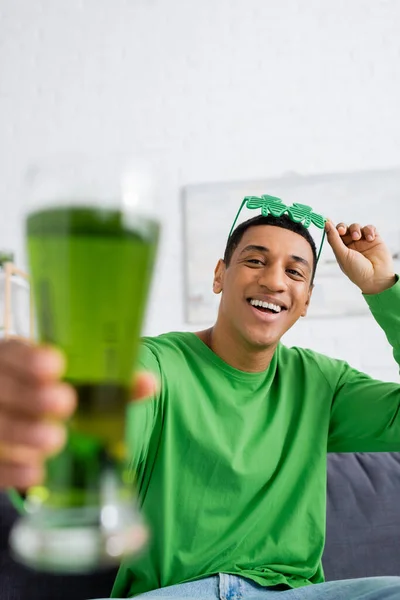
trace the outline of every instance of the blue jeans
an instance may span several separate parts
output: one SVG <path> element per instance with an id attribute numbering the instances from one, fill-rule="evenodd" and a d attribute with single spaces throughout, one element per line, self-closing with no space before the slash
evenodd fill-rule
<path id="1" fill-rule="evenodd" d="M 265 588 L 247 579 L 234 575 L 220 574 L 192 582 L 166 587 L 135 596 L 135 600 L 149 599 L 170 600 L 174 599 L 181 600 L 400 600 L 400 577 L 378 577 L 335 581 L 312 585 L 290 590 L 278 590 L 273 587 Z"/>

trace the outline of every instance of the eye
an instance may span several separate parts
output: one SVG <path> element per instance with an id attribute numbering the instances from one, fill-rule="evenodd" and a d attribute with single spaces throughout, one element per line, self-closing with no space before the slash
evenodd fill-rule
<path id="1" fill-rule="evenodd" d="M 287 269 L 286 271 L 289 273 L 298 277 L 304 277 L 302 273 L 295 269 Z"/>
<path id="2" fill-rule="evenodd" d="M 249 263 L 259 266 L 260 265 L 264 266 L 264 262 L 262 260 L 258 259 L 246 259 L 246 262 Z"/>

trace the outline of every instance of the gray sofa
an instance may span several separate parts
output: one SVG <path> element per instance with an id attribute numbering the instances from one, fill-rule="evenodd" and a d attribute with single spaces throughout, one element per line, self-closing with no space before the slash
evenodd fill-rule
<path id="1" fill-rule="evenodd" d="M 328 472 L 327 537 L 323 563 L 327 580 L 384 575 L 400 575 L 400 453 L 384 453 L 378 454 L 361 453 L 357 454 L 332 454 L 328 456 Z M 84 600 L 109 596 L 115 571 L 88 574 L 84 576 L 51 576 L 32 572 L 14 563 L 10 557 L 7 548 L 8 532 L 17 514 L 3 493 L 0 497 L 0 600 Z"/>

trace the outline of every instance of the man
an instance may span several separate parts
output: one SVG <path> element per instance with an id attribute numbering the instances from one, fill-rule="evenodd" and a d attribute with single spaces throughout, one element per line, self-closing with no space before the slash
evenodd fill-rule
<path id="1" fill-rule="evenodd" d="M 311 299 L 317 252 L 308 231 L 285 215 L 278 217 L 257 217 L 239 226 L 229 239 L 224 258 L 216 266 L 213 288 L 222 297 L 215 327 L 196 333 L 172 333 L 143 340 L 141 366 L 156 375 L 161 385 L 156 393 L 149 379 L 139 379 L 135 396 L 153 394 L 155 400 L 132 404 L 129 414 L 128 433 L 143 511 L 151 526 L 153 535 L 145 552 L 121 565 L 112 597 L 232 599 L 239 598 L 296 600 L 387 599 L 400 598 L 400 578 L 392 577 L 324 583 L 320 557 L 324 547 L 326 451 L 400 451 L 400 385 L 376 381 L 352 369 L 347 364 L 301 348 L 284 348 L 279 339 L 306 312 Z M 0 484 L 24 488 L 42 476 L 38 447 L 51 451 L 62 443 L 60 430 L 56 441 L 41 430 L 40 411 L 64 417 L 74 409 L 70 388 L 58 382 L 61 367 L 56 353 L 25 347 L 14 344 L 2 346 L 0 362 L 0 438 L 4 441 L 0 471 Z M 358 286 L 393 347 L 396 360 L 400 362 L 400 288 L 389 251 L 373 226 L 334 224 L 326 222 L 327 238 L 344 273 Z M 38 401 L 27 403 L 26 381 L 35 382 Z"/>

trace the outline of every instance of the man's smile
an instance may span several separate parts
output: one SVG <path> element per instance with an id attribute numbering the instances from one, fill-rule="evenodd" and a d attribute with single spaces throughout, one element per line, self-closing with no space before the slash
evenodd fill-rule
<path id="1" fill-rule="evenodd" d="M 276 302 L 268 302 L 264 300 L 260 300 L 255 298 L 248 298 L 247 302 L 253 314 L 264 322 L 272 322 L 280 318 L 282 314 L 287 310 L 286 307 L 281 304 L 277 304 Z"/>

